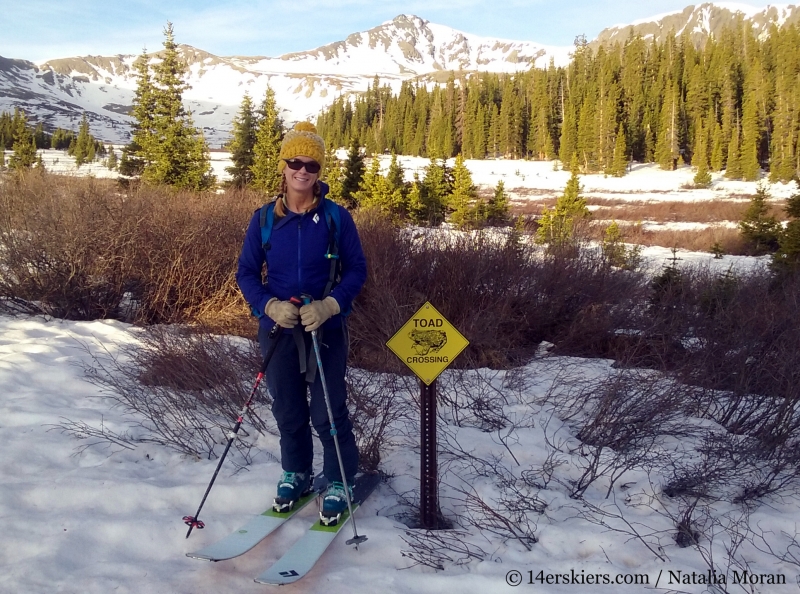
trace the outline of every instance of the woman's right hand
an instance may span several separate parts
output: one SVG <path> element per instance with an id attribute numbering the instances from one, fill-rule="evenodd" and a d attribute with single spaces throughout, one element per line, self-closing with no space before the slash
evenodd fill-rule
<path id="1" fill-rule="evenodd" d="M 281 301 L 276 298 L 272 298 L 267 304 L 265 308 L 266 315 L 283 328 L 292 328 L 298 323 L 299 311 L 297 307 L 289 301 Z"/>

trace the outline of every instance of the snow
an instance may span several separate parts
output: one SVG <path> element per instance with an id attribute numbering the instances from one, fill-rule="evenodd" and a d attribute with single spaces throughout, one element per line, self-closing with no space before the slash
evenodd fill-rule
<path id="1" fill-rule="evenodd" d="M 723 172 L 712 173 L 712 186 L 708 189 L 692 189 L 695 170 L 689 166 L 680 167 L 677 171 L 664 171 L 655 164 L 643 164 L 633 163 L 628 174 L 622 177 L 607 176 L 601 173 L 580 176 L 584 197 L 591 198 L 630 201 L 664 201 L 701 202 L 715 200 L 746 201 L 756 193 L 758 182 L 731 181 L 725 178 Z M 474 184 L 491 189 L 503 180 L 506 191 L 514 197 L 529 196 L 530 189 L 545 197 L 554 197 L 561 194 L 571 174 L 560 166 L 560 162 L 504 159 L 466 159 L 465 164 L 470 171 Z M 422 157 L 399 156 L 398 160 L 405 170 L 405 180 L 412 181 L 415 172 L 422 178 L 430 160 Z M 798 192 L 797 182 L 771 184 L 763 180 L 773 200 L 783 200 Z M 391 155 L 380 155 L 381 171 L 385 175 L 391 161 Z M 345 160 L 347 151 L 340 148 L 337 152 L 337 158 Z M 456 159 L 448 159 L 448 165 L 452 167 Z"/>
<path id="2" fill-rule="evenodd" d="M 106 400 L 97 387 L 86 382 L 81 365 L 90 365 L 93 357 L 120 356 L 124 347 L 136 344 L 140 330 L 114 321 L 71 322 L 39 317 L 0 316 L 0 478 L 0 517 L 2 521 L 0 592 L 154 593 L 266 592 L 274 591 L 251 580 L 287 549 L 313 519 L 314 510 L 307 510 L 249 553 L 234 560 L 214 564 L 189 559 L 184 555 L 225 535 L 265 508 L 271 496 L 280 467 L 268 454 L 258 456 L 247 471 L 236 472 L 231 464 L 224 467 L 201 514 L 207 526 L 186 539 L 182 515 L 194 513 L 217 461 L 193 459 L 150 443 L 128 450 L 79 442 L 56 428 L 67 419 L 119 430 L 136 422 Z M 412 429 L 405 441 L 392 447 L 382 466 L 392 476 L 360 510 L 358 530 L 370 538 L 358 551 L 346 546 L 341 535 L 307 577 L 281 591 L 343 593 L 374 591 L 377 583 L 385 591 L 403 594 L 454 591 L 479 594 L 507 592 L 506 577 L 512 569 L 523 573 L 523 588 L 544 587 L 527 583 L 529 571 L 563 574 L 647 574 L 652 587 L 660 572 L 672 571 L 706 573 L 706 567 L 693 548 L 680 549 L 663 541 L 667 562 L 659 562 L 639 542 L 581 518 L 581 505 L 553 484 L 538 493 L 548 512 L 536 516 L 538 543 L 526 547 L 491 535 L 459 537 L 484 550 L 486 558 L 437 572 L 411 564 L 404 555 L 406 528 L 394 515 L 400 507 L 397 494 L 418 488 L 418 458 L 413 445 L 417 434 Z M 505 388 L 509 403 L 504 412 L 520 423 L 507 443 L 522 467 L 541 465 L 548 458 L 543 436 L 566 443 L 576 442 L 568 427 L 537 403 L 548 391 L 572 377 L 587 381 L 612 375 L 611 361 L 548 357 L 531 362 L 525 370 L 533 380 L 516 392 L 504 383 L 504 372 L 477 371 L 493 385 Z M 629 521 L 659 529 L 671 529 L 656 507 L 643 505 L 649 477 L 636 468 L 625 475 L 624 488 L 615 488 L 613 500 L 605 500 L 603 485 L 587 490 L 586 502 L 624 513 Z M 514 466 L 501 443 L 502 433 L 453 426 L 444 409 L 439 441 L 458 442 L 472 455 L 486 459 L 495 454 L 512 470 Z M 776 534 L 800 524 L 800 511 L 794 502 L 775 499 L 754 509 L 751 521 Z M 484 480 L 472 480 L 452 459 L 441 490 L 444 513 L 452 513 L 454 488 L 473 488 L 485 497 L 492 487 Z M 792 585 L 798 569 L 755 550 L 749 560 L 754 571 L 784 574 Z M 581 592 L 643 591 L 584 584 Z M 266 452 L 278 453 L 277 440 L 262 438 L 257 445 Z M 573 586 L 550 586 L 544 591 L 572 592 Z M 704 586 L 680 586 L 681 591 L 703 593 Z M 771 586 L 763 592 L 788 592 L 791 586 Z M 565 466 L 565 477 L 578 469 Z"/>

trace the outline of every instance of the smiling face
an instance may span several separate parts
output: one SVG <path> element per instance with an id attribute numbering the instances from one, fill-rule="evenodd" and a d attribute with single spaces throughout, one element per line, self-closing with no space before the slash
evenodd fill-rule
<path id="1" fill-rule="evenodd" d="M 288 165 L 284 168 L 283 172 L 288 190 L 301 194 L 313 193 L 314 185 L 319 177 L 319 173 L 309 173 L 304 166 L 298 170 L 294 170 Z M 291 161 L 299 161 L 305 163 L 317 163 L 313 158 L 301 155 L 293 158 Z"/>

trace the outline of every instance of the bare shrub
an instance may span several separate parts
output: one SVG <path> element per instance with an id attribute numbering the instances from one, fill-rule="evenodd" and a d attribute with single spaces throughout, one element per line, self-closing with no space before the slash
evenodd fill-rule
<path id="1" fill-rule="evenodd" d="M 409 393 L 413 391 L 415 383 L 410 377 L 393 374 L 370 374 L 355 368 L 348 368 L 346 377 L 350 415 L 354 433 L 359 449 L 359 462 L 364 472 L 376 472 L 385 450 L 393 444 L 398 435 L 398 426 L 401 419 L 410 420 Z"/>
<path id="2" fill-rule="evenodd" d="M 793 486 L 800 473 L 800 456 L 796 442 L 764 444 L 760 439 L 716 431 L 709 431 L 704 437 L 689 461 L 676 460 L 672 469 L 673 475 L 662 488 L 663 493 L 670 497 L 691 497 L 712 500 L 722 500 L 740 504 L 750 504 L 768 495 L 779 493 L 786 494 Z"/>
<path id="3" fill-rule="evenodd" d="M 130 204 L 108 183 L 93 179 L 57 178 L 48 174 L 32 174 L 5 179 L 0 187 L 0 298 L 14 301 L 20 310 L 72 319 L 86 320 L 113 316 L 122 299 L 131 270 L 132 254 L 135 249 L 136 217 Z"/>
<path id="4" fill-rule="evenodd" d="M 436 570 L 444 570 L 446 565 L 463 565 L 475 559 L 482 560 L 488 556 L 480 547 L 469 542 L 469 533 L 462 530 L 407 530 L 401 538 L 409 548 L 401 551 L 402 556 L 412 561 L 411 567 L 418 565 L 426 566 Z"/>
<path id="5" fill-rule="evenodd" d="M 462 447 L 455 435 L 446 433 L 441 454 L 447 461 L 448 469 L 458 469 L 457 473 L 447 470 L 444 475 L 453 479 L 457 483 L 448 485 L 446 477 L 443 482 L 453 493 L 452 499 L 459 521 L 481 532 L 499 537 L 505 542 L 510 540 L 518 542 L 528 550 L 537 542 L 535 517 L 544 513 L 548 504 L 538 497 L 539 489 L 507 468 L 500 457 L 492 456 L 485 459 L 477 456 L 470 449 Z"/>
<path id="6" fill-rule="evenodd" d="M 624 316 L 624 306 L 615 308 L 616 304 L 627 303 L 637 291 L 638 276 L 614 269 L 598 254 L 586 249 L 570 255 L 545 254 L 513 234 L 498 241 L 486 233 L 447 235 L 426 230 L 403 230 L 393 227 L 390 222 L 371 214 L 357 219 L 368 263 L 368 281 L 354 309 L 351 330 L 355 364 L 364 368 L 403 372 L 402 365 L 383 345 L 425 301 L 430 301 L 470 341 L 470 345 L 454 364 L 460 367 L 479 367 L 504 368 L 518 364 L 531 357 L 540 341 L 563 342 L 576 351 L 599 340 L 597 336 L 577 328 L 582 313 L 599 306 L 598 323 L 606 312 L 613 315 L 599 332 L 606 333 L 613 324 Z"/>
<path id="7" fill-rule="evenodd" d="M 493 381 L 501 372 L 486 370 L 467 371 L 463 370 L 454 370 L 441 375 L 437 383 L 439 387 L 437 394 L 440 408 L 439 414 L 445 416 L 447 421 L 459 427 L 473 427 L 489 432 L 496 431 L 508 425 L 509 422 L 504 413 L 504 406 L 510 404 L 502 381 Z"/>
<path id="8" fill-rule="evenodd" d="M 0 187 L 0 298 L 15 302 L 18 308 L 69 319 L 125 317 L 120 307 L 124 298 L 135 303 L 129 316 L 140 323 L 165 323 L 200 319 L 215 326 L 241 328 L 248 312 L 232 278 L 247 222 L 260 197 L 256 193 L 231 190 L 222 195 L 177 192 L 169 188 L 139 185 L 124 191 L 110 181 L 50 175 L 31 175 L 6 180 Z"/>
<path id="9" fill-rule="evenodd" d="M 547 438 L 551 448 L 571 454 L 580 476 L 566 481 L 570 497 L 580 499 L 591 485 L 601 479 L 607 483 L 606 498 L 610 496 L 617 481 L 630 469 L 663 464 L 665 457 L 659 445 L 664 436 L 685 437 L 692 429 L 685 424 L 686 402 L 691 393 L 682 386 L 665 381 L 661 376 L 652 373 L 626 370 L 599 381 L 587 382 L 576 392 L 563 394 L 552 399 L 554 415 L 569 421 L 576 431 L 575 437 L 580 443 L 576 446 L 557 445 Z"/>
<path id="10" fill-rule="evenodd" d="M 213 300 L 218 310 L 224 310 L 227 301 L 242 302 L 231 285 L 231 276 L 236 264 L 244 232 L 252 211 L 252 205 L 237 192 L 232 191 L 223 196 L 170 191 L 141 185 L 136 196 L 141 201 L 145 215 L 138 243 L 147 249 L 139 250 L 135 263 L 134 297 L 140 302 L 137 320 L 148 323 L 164 323 L 186 321 L 192 311 L 201 312 L 206 301 Z M 243 314 L 247 311 L 240 305 Z"/>
<path id="11" fill-rule="evenodd" d="M 85 368 L 88 380 L 103 388 L 108 398 L 130 415 L 133 430 L 131 434 L 134 441 L 158 443 L 187 454 L 212 458 L 216 456 L 215 448 L 226 441 L 227 434 L 250 393 L 259 356 L 253 344 L 200 331 L 189 332 L 176 327 L 155 326 L 140 334 L 140 343 L 124 347 L 121 356 L 94 356 L 92 364 Z M 240 430 L 235 445 L 245 463 L 249 462 L 254 435 L 275 431 L 251 407 L 249 417 Z"/>

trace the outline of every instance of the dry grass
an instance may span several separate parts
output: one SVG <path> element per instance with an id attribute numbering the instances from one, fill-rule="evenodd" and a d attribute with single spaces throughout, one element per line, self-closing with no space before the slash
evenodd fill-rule
<path id="1" fill-rule="evenodd" d="M 739 222 L 748 206 L 748 201 L 722 200 L 700 201 L 687 202 L 681 201 L 635 202 L 620 200 L 606 200 L 588 199 L 587 204 L 598 206 L 593 211 L 593 217 L 599 219 L 625 221 L 644 221 L 661 223 L 679 222 L 714 223 L 729 221 Z M 780 220 L 786 217 L 782 205 L 774 202 L 771 206 L 772 214 Z"/>
<path id="2" fill-rule="evenodd" d="M 656 246 L 681 249 L 700 252 L 709 252 L 716 243 L 725 254 L 738 255 L 745 255 L 749 253 L 747 244 L 741 236 L 738 229 L 734 228 L 718 226 L 687 230 L 658 229 L 652 230 L 645 229 L 640 225 L 620 225 L 623 242 L 643 246 Z M 608 223 L 595 223 L 590 226 L 588 235 L 590 239 L 601 241 Z"/>
<path id="3" fill-rule="evenodd" d="M 20 177 L 6 177 L 0 187 L 0 298 L 17 303 L 17 309 L 72 319 L 123 318 L 146 324 L 200 321 L 224 331 L 242 329 L 241 319 L 247 319 L 247 310 L 232 278 L 247 222 L 262 198 L 253 192 L 228 191 L 224 194 L 177 192 L 165 187 L 138 186 L 123 190 L 111 181 L 33 173 Z M 124 302 L 135 304 L 126 310 Z"/>

